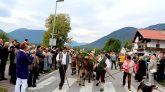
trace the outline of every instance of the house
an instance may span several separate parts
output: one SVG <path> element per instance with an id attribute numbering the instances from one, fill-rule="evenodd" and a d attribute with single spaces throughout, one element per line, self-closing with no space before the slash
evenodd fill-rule
<path id="1" fill-rule="evenodd" d="M 134 43 L 133 52 L 141 52 L 150 51 L 148 52 L 155 51 L 165 51 L 165 31 L 161 30 L 152 30 L 142 29 L 138 29 L 134 37 L 133 42 Z"/>

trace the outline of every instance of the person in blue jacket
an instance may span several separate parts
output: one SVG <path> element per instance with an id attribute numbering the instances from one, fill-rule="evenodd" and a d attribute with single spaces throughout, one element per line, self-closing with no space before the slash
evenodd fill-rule
<path id="1" fill-rule="evenodd" d="M 21 42 L 20 49 L 17 53 L 16 56 L 16 74 L 17 78 L 15 88 L 15 92 L 26 92 L 27 84 L 27 80 L 29 76 L 28 64 L 29 65 L 32 63 L 33 59 L 28 52 L 29 52 L 28 46 L 27 43 L 23 42 L 22 44 Z"/>

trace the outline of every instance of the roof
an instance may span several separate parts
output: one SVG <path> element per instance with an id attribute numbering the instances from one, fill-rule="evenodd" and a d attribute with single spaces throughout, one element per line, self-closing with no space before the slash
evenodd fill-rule
<path id="1" fill-rule="evenodd" d="M 138 32 L 142 35 L 144 39 L 150 39 L 161 40 L 165 40 L 165 31 L 155 30 L 150 30 L 142 29 L 138 29 Z"/>

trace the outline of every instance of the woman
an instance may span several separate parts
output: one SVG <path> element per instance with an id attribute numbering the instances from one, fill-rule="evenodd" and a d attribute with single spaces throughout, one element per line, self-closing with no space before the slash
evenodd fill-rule
<path id="1" fill-rule="evenodd" d="M 51 49 L 48 49 L 48 72 L 51 72 L 52 60 L 53 56 L 51 52 Z"/>
<path id="2" fill-rule="evenodd" d="M 150 61 L 148 67 L 149 81 L 151 84 L 152 85 L 154 85 L 154 72 L 155 74 L 157 70 L 157 66 L 156 55 L 152 54 L 151 56 L 150 54 Z"/>
<path id="3" fill-rule="evenodd" d="M 27 53 L 29 49 L 28 50 L 28 46 L 25 42 L 23 43 L 22 43 L 20 47 L 20 52 L 19 50 L 16 56 L 16 60 L 17 58 L 16 63 L 16 73 L 17 79 L 16 81 L 15 92 L 25 92 L 26 90 L 27 84 L 28 74 L 29 76 L 28 65 L 30 65 L 32 62 L 32 57 L 29 57 L 31 56 Z"/>
<path id="4" fill-rule="evenodd" d="M 127 55 L 129 56 L 126 56 L 126 59 L 123 64 L 124 73 L 123 78 L 123 86 L 125 86 L 126 80 L 127 75 L 129 77 L 127 78 L 128 80 L 128 90 L 131 91 L 131 78 L 133 71 L 134 66 L 134 62 L 135 61 L 131 60 L 131 56 Z"/>
<path id="5" fill-rule="evenodd" d="M 37 57 L 35 52 L 34 49 L 31 53 L 33 58 L 33 62 L 29 67 L 30 72 L 28 82 L 28 87 L 32 87 L 30 86 L 35 87 L 36 87 L 36 80 L 38 76 L 39 64 L 38 66 L 39 62 L 38 57 Z"/>
<path id="6" fill-rule="evenodd" d="M 122 66 L 125 59 L 125 56 L 122 52 L 119 57 L 120 62 L 119 60 L 120 64 L 119 65 L 120 67 L 120 72 L 122 70 Z"/>
<path id="7" fill-rule="evenodd" d="M 145 62 L 142 55 L 141 57 L 140 55 L 138 63 L 138 70 L 136 75 L 135 78 L 138 82 L 141 82 L 143 78 L 144 75 L 145 77 L 146 71 L 146 67 Z"/>
<path id="8" fill-rule="evenodd" d="M 160 60 L 158 64 L 157 78 L 158 83 L 159 82 L 163 82 L 164 78 L 165 64 L 165 56 L 162 55 L 164 54 L 160 55 Z"/>
<path id="9" fill-rule="evenodd" d="M 48 70 L 48 50 L 49 49 L 45 48 L 43 50 L 44 57 L 45 55 L 44 60 L 44 68 L 43 69 L 45 74 Z"/>

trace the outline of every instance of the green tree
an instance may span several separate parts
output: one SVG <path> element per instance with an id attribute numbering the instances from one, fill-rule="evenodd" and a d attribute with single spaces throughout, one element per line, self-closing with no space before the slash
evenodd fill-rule
<path id="1" fill-rule="evenodd" d="M 57 41 L 56 42 L 56 46 L 58 47 L 62 47 L 65 43 L 66 42 L 71 39 L 69 38 L 68 37 L 68 33 L 70 32 L 71 28 L 70 23 L 70 19 L 69 15 L 65 14 L 57 14 L 55 24 L 54 38 L 55 37 Z M 51 38 L 51 34 L 53 29 L 53 25 L 54 17 L 56 15 L 51 14 L 46 20 L 45 27 L 46 25 L 47 30 L 44 34 L 43 41 L 43 45 L 46 47 L 50 46 L 49 45 L 49 38 Z"/>
<path id="2" fill-rule="evenodd" d="M 117 52 L 119 51 L 121 47 L 121 43 L 118 39 L 112 38 L 110 38 L 105 44 L 104 48 L 103 49 L 107 51 L 109 51 L 112 52 L 110 51 Z"/>
<path id="3" fill-rule="evenodd" d="M 6 33 L 4 32 L 0 32 L 0 37 L 4 42 L 9 41 L 9 39 Z"/>
<path id="4" fill-rule="evenodd" d="M 131 40 L 127 40 L 124 46 L 124 48 L 125 48 L 130 51 L 131 51 L 132 47 L 133 49 L 133 44 Z"/>

